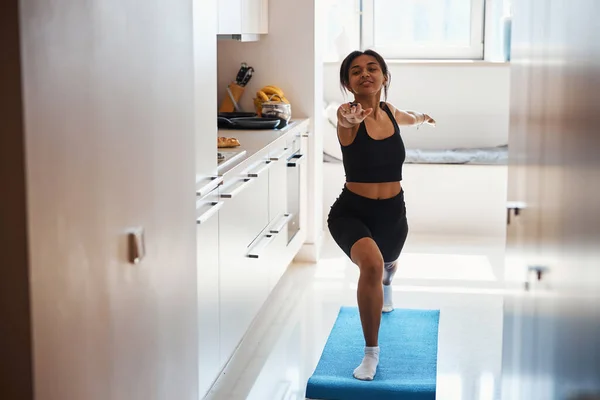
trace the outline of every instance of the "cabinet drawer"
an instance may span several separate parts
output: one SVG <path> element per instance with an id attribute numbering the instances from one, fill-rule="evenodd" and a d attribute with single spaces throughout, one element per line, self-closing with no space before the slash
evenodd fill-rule
<path id="1" fill-rule="evenodd" d="M 219 219 L 218 209 L 224 202 L 219 202 L 218 189 L 215 190 L 197 201 L 197 228 L 196 232 L 197 256 L 198 304 L 198 323 L 200 334 L 203 338 L 199 342 L 199 352 L 201 356 L 199 360 L 199 389 L 202 396 L 207 392 L 211 384 L 218 374 L 220 357 L 219 350 L 219 230 Z"/>
<path id="2" fill-rule="evenodd" d="M 249 252 L 261 242 L 262 235 L 269 223 L 269 210 L 268 201 L 270 164 L 265 161 L 257 164 L 234 180 L 225 183 L 221 190 L 221 200 L 225 203 L 219 213 L 219 239 L 220 275 L 219 283 L 220 295 L 220 366 L 224 365 L 231 356 L 252 322 L 267 296 L 268 271 L 263 262 L 249 257 Z"/>
<path id="3" fill-rule="evenodd" d="M 274 164 L 269 173 L 269 219 L 272 224 L 283 217 L 282 216 L 288 213 L 287 206 L 287 195 L 288 191 L 287 184 L 287 160 L 292 153 L 292 150 L 286 146 L 275 150 L 270 155 L 270 160 Z"/>
<path id="4" fill-rule="evenodd" d="M 237 241 L 245 243 L 246 247 L 250 246 L 259 233 L 265 229 L 269 223 L 269 185 L 268 172 L 266 171 L 254 177 L 243 177 L 229 184 L 221 189 L 221 200 L 225 203 L 227 210 L 220 218 L 220 224 L 221 228 L 230 231 Z M 227 246 L 227 242 L 221 245 Z"/>
<path id="5" fill-rule="evenodd" d="M 197 199 L 196 202 L 196 223 L 199 225 L 203 225 L 208 223 L 210 219 L 218 220 L 218 212 L 223 205 L 224 205 L 224 201 L 220 199 L 218 189 L 215 189 L 210 192 L 204 196 Z"/>
<path id="6" fill-rule="evenodd" d="M 220 277 L 219 281 L 220 299 L 220 355 L 219 362 L 222 367 L 228 360 L 247 331 L 264 302 L 268 294 L 268 264 L 262 259 L 250 258 L 249 254 L 261 244 L 263 235 L 259 233 L 259 237 L 252 246 L 248 246 L 248 240 L 244 237 L 236 234 L 235 226 L 231 224 L 219 231 Z M 229 211 L 227 203 L 221 212 L 227 220 Z"/>

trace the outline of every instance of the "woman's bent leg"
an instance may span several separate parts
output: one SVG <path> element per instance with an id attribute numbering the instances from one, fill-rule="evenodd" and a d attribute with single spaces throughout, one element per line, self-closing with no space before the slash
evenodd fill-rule
<path id="1" fill-rule="evenodd" d="M 392 289 L 391 284 L 398 267 L 398 259 L 406 241 L 408 234 L 408 224 L 404 210 L 398 217 L 396 223 L 390 226 L 386 223 L 377 224 L 373 232 L 374 238 L 379 245 L 385 261 L 383 275 L 383 282 L 384 304 L 382 310 L 384 312 L 389 312 L 393 311 Z"/>
<path id="2" fill-rule="evenodd" d="M 381 313 L 383 305 L 383 291 L 381 285 L 384 267 L 383 258 L 376 243 L 368 236 L 357 241 L 351 248 L 351 259 L 360 268 L 360 275 L 358 283 L 357 298 L 361 322 L 366 345 L 364 358 L 361 364 L 354 370 L 354 377 L 361 380 L 372 380 L 375 375 L 379 357 L 378 335 L 381 319 Z"/>
<path id="3" fill-rule="evenodd" d="M 392 289 L 391 285 L 393 277 L 397 269 L 397 262 L 395 261 L 387 263 L 389 262 L 384 263 L 383 282 L 383 306 L 382 311 L 385 313 L 393 311 L 394 307 L 393 306 Z"/>

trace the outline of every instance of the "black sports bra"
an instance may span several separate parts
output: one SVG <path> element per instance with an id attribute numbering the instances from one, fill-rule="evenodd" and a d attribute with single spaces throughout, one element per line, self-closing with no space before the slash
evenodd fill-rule
<path id="1" fill-rule="evenodd" d="M 380 106 L 388 115 L 392 121 L 394 128 L 394 133 L 390 136 L 380 140 L 374 139 L 368 135 L 364 120 L 360 125 L 354 140 L 350 145 L 345 146 L 340 143 L 343 157 L 343 162 L 347 182 L 376 183 L 402 181 L 402 167 L 406 156 L 406 152 L 404 144 L 400 134 L 400 130 L 396 120 L 393 114 L 385 102 L 381 102 Z"/>

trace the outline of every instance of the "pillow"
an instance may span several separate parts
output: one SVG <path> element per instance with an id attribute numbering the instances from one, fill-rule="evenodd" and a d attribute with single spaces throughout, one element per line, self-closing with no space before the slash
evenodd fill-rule
<path id="1" fill-rule="evenodd" d="M 326 157 L 328 161 L 336 160 L 342 160 L 342 155 L 341 150 L 337 135 L 337 110 L 341 104 L 339 103 L 333 102 L 326 105 L 323 111 L 323 119 L 324 117 L 323 126 L 323 152 L 330 157 Z"/>
<path id="2" fill-rule="evenodd" d="M 330 124 L 337 129 L 337 111 L 341 104 L 342 103 L 336 102 L 332 102 L 327 105 L 325 109 L 325 113 Z"/>

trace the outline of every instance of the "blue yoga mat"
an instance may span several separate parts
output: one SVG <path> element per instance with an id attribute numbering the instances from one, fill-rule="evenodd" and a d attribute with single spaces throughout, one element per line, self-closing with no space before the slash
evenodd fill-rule
<path id="1" fill-rule="evenodd" d="M 358 309 L 354 307 L 342 307 L 330 334 L 318 364 L 307 384 L 306 398 L 318 400 L 362 400 L 366 399 L 389 400 L 435 400 L 436 394 L 437 354 L 439 315 L 439 310 L 426 310 L 396 309 L 392 312 L 383 314 L 379 333 L 380 359 L 376 375 L 373 381 L 359 381 L 353 377 L 353 371 L 360 363 L 364 354 L 364 342 Z"/>

